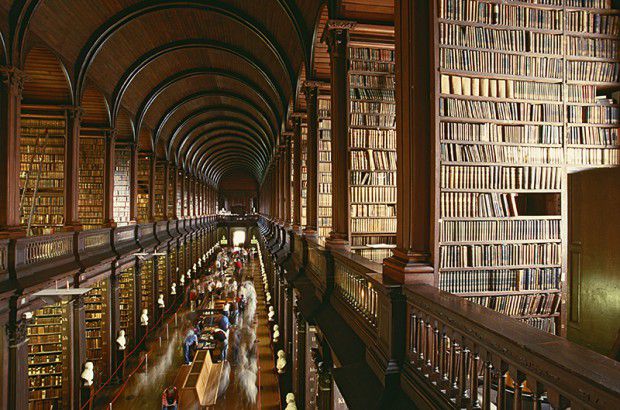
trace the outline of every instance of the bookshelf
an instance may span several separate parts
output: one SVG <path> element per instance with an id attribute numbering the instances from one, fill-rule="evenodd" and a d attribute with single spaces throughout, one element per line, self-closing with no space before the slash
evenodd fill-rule
<path id="1" fill-rule="evenodd" d="M 295 193 L 295 180 L 296 176 L 294 160 L 295 144 L 295 138 L 290 138 L 290 153 L 291 151 L 290 160 L 290 186 L 291 200 L 289 201 L 290 207 L 289 214 L 291 215 L 291 219 L 294 224 L 294 212 L 295 204 L 293 200 Z"/>
<path id="2" fill-rule="evenodd" d="M 119 275 L 119 306 L 120 314 L 119 325 L 120 329 L 124 330 L 129 346 L 133 345 L 135 342 L 136 331 L 135 333 L 135 301 L 134 292 L 135 280 L 134 282 L 135 268 L 132 266 L 122 270 Z"/>
<path id="3" fill-rule="evenodd" d="M 178 275 L 176 270 L 177 268 L 177 263 L 176 246 L 173 242 L 169 248 L 168 259 L 169 265 L 170 283 L 175 282 L 178 288 L 179 285 L 178 280 Z M 171 289 L 166 289 L 167 293 Z M 177 292 L 178 294 L 178 289 Z"/>
<path id="4" fill-rule="evenodd" d="M 318 232 L 319 238 L 327 238 L 332 228 L 332 189 L 331 144 L 331 100 L 329 95 L 319 95 L 318 98 L 318 167 Z"/>
<path id="5" fill-rule="evenodd" d="M 36 235 L 49 234 L 62 227 L 64 222 L 64 197 L 65 159 L 66 119 L 64 115 L 38 114 L 35 110 L 31 111 L 24 107 L 22 112 L 20 136 L 20 223 L 29 228 L 28 235 Z"/>
<path id="6" fill-rule="evenodd" d="M 140 314 L 143 309 L 148 309 L 149 319 L 150 319 L 149 323 L 154 323 L 155 314 L 154 309 L 154 303 L 157 297 L 153 295 L 154 273 L 154 262 L 152 258 L 151 259 L 145 260 L 140 270 Z"/>
<path id="7" fill-rule="evenodd" d="M 307 123 L 302 122 L 301 127 L 301 176 L 300 174 L 301 182 L 301 224 L 304 229 L 307 225 L 307 176 L 308 178 L 307 169 L 307 142 L 308 132 Z"/>
<path id="8" fill-rule="evenodd" d="M 556 0 L 543 3 L 520 1 L 466 3 L 454 0 L 436 0 L 434 25 L 435 61 L 435 146 L 437 166 L 435 210 L 436 218 L 435 260 L 439 287 L 516 318 L 548 332 L 564 335 L 566 322 L 563 303 L 566 291 L 567 261 L 567 174 L 587 168 L 619 166 L 618 121 L 618 93 L 620 77 L 620 15 L 607 0 L 595 1 Z"/>
<path id="9" fill-rule="evenodd" d="M 351 250 L 369 259 L 380 262 L 385 258 L 391 256 L 391 248 L 395 245 L 396 223 L 396 119 L 394 59 L 394 44 L 372 44 L 372 46 L 362 46 L 350 45 L 349 50 L 349 140 L 350 170 L 349 193 Z"/>
<path id="10" fill-rule="evenodd" d="M 85 230 L 92 229 L 97 229 L 103 227 L 103 214 L 104 180 L 105 158 L 105 138 L 101 136 L 80 135 L 79 154 L 79 185 L 78 212 L 79 218 Z"/>
<path id="11" fill-rule="evenodd" d="M 64 408 L 68 403 L 68 386 L 63 384 L 63 379 L 67 380 L 69 376 L 69 358 L 68 354 L 70 333 L 68 311 L 68 305 L 62 302 L 44 307 L 33 312 L 32 320 L 27 329 L 28 337 L 28 368 L 29 410 L 41 410 L 51 408 Z"/>
<path id="12" fill-rule="evenodd" d="M 176 205 L 174 194 L 174 169 L 169 167 L 168 177 L 168 181 L 166 181 L 166 185 L 168 190 L 168 205 L 167 214 L 169 219 L 173 219 L 174 212 Z"/>
<path id="13" fill-rule="evenodd" d="M 166 187 L 164 179 L 164 171 L 165 163 L 158 160 L 155 165 L 154 192 L 153 191 L 154 209 L 154 216 L 156 220 L 164 220 L 164 194 Z"/>
<path id="14" fill-rule="evenodd" d="M 150 187 L 150 164 L 151 158 L 149 153 L 139 153 L 138 158 L 137 192 L 137 211 L 138 223 L 145 223 L 149 221 L 150 211 L 150 202 L 151 198 Z"/>
<path id="15" fill-rule="evenodd" d="M 178 263 L 177 261 L 179 268 L 179 276 L 184 275 L 186 274 L 187 268 L 187 264 L 186 251 L 185 244 L 184 240 L 180 246 L 179 245 L 178 256 Z"/>
<path id="16" fill-rule="evenodd" d="M 101 379 L 105 380 L 108 374 L 107 361 L 109 350 L 108 342 L 110 341 L 109 328 L 108 290 L 108 279 L 92 284 L 92 289 L 84 296 L 85 322 L 86 356 L 87 360 L 93 362 L 96 373 L 102 375 Z"/>
<path id="17" fill-rule="evenodd" d="M 176 202 L 175 200 L 177 213 L 178 218 L 181 218 L 182 212 L 183 202 L 184 200 L 182 194 L 183 175 L 180 171 L 178 171 L 177 186 L 177 191 Z"/>
<path id="18" fill-rule="evenodd" d="M 187 217 L 190 215 L 189 212 L 189 200 L 188 196 L 189 190 L 189 178 L 186 176 L 182 178 L 182 182 L 184 187 L 185 188 L 183 192 L 184 194 L 182 197 L 183 215 Z"/>
<path id="19" fill-rule="evenodd" d="M 158 298 L 160 293 L 164 295 L 164 300 L 168 299 L 167 298 L 168 290 L 167 281 L 166 283 L 167 277 L 167 256 L 157 256 L 158 260 L 157 261 L 157 284 L 158 294 L 155 299 L 156 301 Z"/>
<path id="20" fill-rule="evenodd" d="M 114 181 L 114 210 L 113 208 L 114 220 L 118 226 L 126 226 L 130 221 L 130 209 L 131 203 L 130 199 L 131 189 L 130 179 L 131 173 L 130 165 L 131 161 L 131 149 L 128 145 L 117 142 L 115 148 Z"/>

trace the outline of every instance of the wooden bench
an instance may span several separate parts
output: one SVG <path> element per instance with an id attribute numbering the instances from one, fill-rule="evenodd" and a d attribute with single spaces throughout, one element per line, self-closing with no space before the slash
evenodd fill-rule
<path id="1" fill-rule="evenodd" d="M 180 384 L 179 395 L 179 408 L 190 408 L 198 403 L 201 408 L 213 408 L 216 404 L 222 370 L 222 363 L 213 363 L 210 353 L 206 350 L 198 350 L 195 355 L 191 366 L 182 366 L 189 369 L 187 370 L 182 369 L 180 373 L 185 375 Z"/>

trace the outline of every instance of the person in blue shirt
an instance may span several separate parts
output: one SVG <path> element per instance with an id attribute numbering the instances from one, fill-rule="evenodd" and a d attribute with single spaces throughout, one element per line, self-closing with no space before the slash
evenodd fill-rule
<path id="1" fill-rule="evenodd" d="M 223 313 L 218 322 L 218 327 L 224 331 L 227 332 L 229 328 L 230 324 L 230 321 L 228 316 L 229 314 L 228 306 L 227 304 L 223 312 Z"/>
<path id="2" fill-rule="evenodd" d="M 192 362 L 190 355 L 191 353 L 191 349 L 193 345 L 198 343 L 198 339 L 194 331 L 195 330 L 190 329 L 187 334 L 186 338 L 185 338 L 183 347 L 185 362 L 185 364 L 191 364 Z"/>

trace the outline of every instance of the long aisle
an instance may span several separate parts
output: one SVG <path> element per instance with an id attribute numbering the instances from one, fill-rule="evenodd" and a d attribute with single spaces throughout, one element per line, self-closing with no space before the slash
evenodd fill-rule
<path id="1" fill-rule="evenodd" d="M 244 280 L 253 280 L 257 294 L 256 326 L 256 338 L 258 346 L 259 362 L 259 371 L 260 377 L 258 378 L 259 390 L 257 404 L 253 406 L 249 406 L 243 403 L 240 395 L 236 389 L 234 375 L 236 370 L 233 368 L 231 374 L 231 382 L 228 390 L 218 401 L 215 408 L 223 410 L 252 409 L 264 409 L 269 410 L 276 409 L 280 409 L 280 405 L 278 381 L 274 369 L 274 365 L 269 333 L 267 315 L 267 311 L 264 291 L 260 277 L 260 267 L 258 259 L 254 259 L 248 264 L 244 270 Z"/>

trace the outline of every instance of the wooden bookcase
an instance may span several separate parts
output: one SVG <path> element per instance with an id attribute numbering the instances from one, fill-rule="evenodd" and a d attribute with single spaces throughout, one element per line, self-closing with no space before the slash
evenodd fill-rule
<path id="1" fill-rule="evenodd" d="M 103 136 L 81 135 L 79 147 L 79 180 L 78 211 L 79 219 L 85 230 L 92 229 L 97 229 L 103 227 L 103 220 L 104 204 L 102 200 L 104 196 L 105 160 L 105 139 Z"/>
<path id="2" fill-rule="evenodd" d="M 85 321 L 86 358 L 93 363 L 96 374 L 101 375 L 98 380 L 106 380 L 109 369 L 107 368 L 109 351 L 109 318 L 110 320 L 108 305 L 108 280 L 106 279 L 91 285 L 92 290 L 87 293 L 84 297 Z"/>
<path id="3" fill-rule="evenodd" d="M 301 223 L 304 228 L 307 226 L 307 176 L 308 178 L 307 169 L 307 140 L 308 132 L 307 123 L 302 122 L 301 127 Z"/>
<path id="4" fill-rule="evenodd" d="M 159 298 L 159 294 L 164 295 L 164 300 L 167 300 L 168 289 L 167 282 L 167 263 L 168 259 L 166 255 L 156 256 L 157 260 L 157 276 L 156 274 L 157 282 L 157 289 L 158 293 L 155 298 L 155 302 Z"/>
<path id="5" fill-rule="evenodd" d="M 122 270 L 119 275 L 119 291 L 120 329 L 124 330 L 127 341 L 127 347 L 132 346 L 136 343 L 135 336 L 136 338 L 135 319 L 136 312 L 135 299 L 135 268 L 132 266 Z"/>
<path id="6" fill-rule="evenodd" d="M 176 199 L 174 195 L 174 188 L 175 190 L 174 183 L 174 169 L 169 167 L 168 177 L 169 177 L 167 182 L 166 180 L 166 184 L 168 192 L 168 205 L 167 214 L 169 219 L 173 219 L 174 212 L 176 207 Z"/>
<path id="7" fill-rule="evenodd" d="M 138 158 L 137 192 L 137 213 L 138 223 L 145 223 L 149 221 L 150 213 L 150 202 L 151 198 L 150 185 L 150 165 L 151 157 L 149 153 L 139 153 Z"/>
<path id="8" fill-rule="evenodd" d="M 318 95 L 318 172 L 317 176 L 318 180 L 318 234 L 320 239 L 324 239 L 328 237 L 332 227 L 332 177 L 331 154 L 331 100 L 329 95 Z"/>
<path id="9" fill-rule="evenodd" d="M 130 209 L 131 203 L 130 199 L 131 187 L 130 181 L 131 171 L 130 167 L 131 157 L 131 147 L 127 144 L 117 142 L 115 146 L 114 182 L 114 207 L 113 211 L 114 215 L 114 220 L 118 226 L 126 226 L 130 221 Z"/>
<path id="10" fill-rule="evenodd" d="M 182 174 L 179 170 L 178 172 L 177 185 L 177 192 L 176 201 L 175 199 L 177 214 L 178 218 L 181 218 L 182 214 L 183 206 L 184 199 L 182 195 L 182 185 L 184 181 L 183 180 Z"/>
<path id="11" fill-rule="evenodd" d="M 152 258 L 144 261 L 140 270 L 140 311 L 138 316 L 140 316 L 143 309 L 148 309 L 149 325 L 155 322 L 156 318 L 154 310 L 154 306 L 156 299 L 156 295 L 153 294 L 154 286 L 154 262 Z"/>
<path id="12" fill-rule="evenodd" d="M 69 305 L 61 302 L 34 311 L 32 320 L 28 327 L 28 366 L 29 410 L 40 410 L 52 408 L 64 408 L 69 402 L 69 384 L 65 382 L 69 377 L 69 341 L 70 334 Z"/>
<path id="13" fill-rule="evenodd" d="M 606 0 L 552 0 L 543 2 L 513 1 L 484 1 L 468 3 L 455 0 L 435 0 L 433 13 L 434 75 L 434 124 L 436 169 L 435 182 L 435 262 L 439 287 L 553 333 L 565 334 L 565 303 L 567 264 L 567 173 L 587 168 L 618 165 L 618 101 L 609 101 L 610 93 L 619 89 L 619 15 Z"/>
<path id="14" fill-rule="evenodd" d="M 164 179 L 165 176 L 164 171 L 165 164 L 158 160 L 155 165 L 154 192 L 153 191 L 154 209 L 154 216 L 156 220 L 164 220 L 164 194 L 166 187 Z"/>
<path id="15" fill-rule="evenodd" d="M 31 226 L 28 235 L 39 235 L 52 233 L 64 225 L 64 190 L 66 135 L 66 113 L 57 111 L 52 112 L 42 111 L 34 107 L 22 106 L 20 138 L 20 216 L 21 224 L 26 227 Z"/>
<path id="16" fill-rule="evenodd" d="M 359 44 L 352 41 L 349 48 L 349 69 L 348 73 L 349 95 L 349 197 L 350 214 L 349 216 L 351 249 L 362 256 L 379 262 L 391 255 L 391 248 L 395 245 L 396 223 L 396 185 L 395 78 L 394 43 L 385 44 L 370 42 Z"/>

